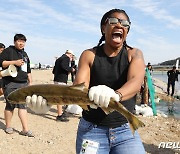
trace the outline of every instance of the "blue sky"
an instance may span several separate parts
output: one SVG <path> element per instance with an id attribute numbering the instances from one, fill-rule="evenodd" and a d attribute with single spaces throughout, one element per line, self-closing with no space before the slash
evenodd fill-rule
<path id="1" fill-rule="evenodd" d="M 113 8 L 117 8 L 124 9 L 130 17 L 131 23 L 131 28 L 127 38 L 127 43 L 132 46 L 138 48 L 143 51 L 144 57 L 146 63 L 151 62 L 151 64 L 156 64 L 168 60 L 175 59 L 180 56 L 180 1 L 176 0 L 96 0 L 22 0 L 1 0 L 0 15 L 1 19 L 0 26 L 0 42 L 3 42 L 6 46 L 13 45 L 13 38 L 16 33 L 22 33 L 27 37 L 27 41 L 25 49 L 31 59 L 32 63 L 53 64 L 56 56 L 60 56 L 68 49 L 73 50 L 76 56 L 79 57 L 83 50 L 96 46 L 101 36 L 100 29 L 100 20 L 104 13 Z"/>

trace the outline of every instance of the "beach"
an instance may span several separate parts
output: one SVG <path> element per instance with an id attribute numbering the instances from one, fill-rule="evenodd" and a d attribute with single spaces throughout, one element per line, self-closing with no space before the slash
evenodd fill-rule
<path id="1" fill-rule="evenodd" d="M 81 116 L 70 114 L 68 114 L 70 121 L 68 122 L 56 122 L 56 117 L 57 115 L 56 110 L 56 106 L 53 106 L 47 114 L 43 115 L 38 115 L 34 113 L 28 108 L 28 122 L 29 128 L 35 135 L 34 139 L 29 137 L 18 135 L 21 130 L 21 125 L 20 121 L 18 117 L 17 109 L 15 109 L 14 114 L 12 121 L 12 126 L 16 132 L 10 135 L 4 132 L 5 127 L 4 116 L 4 109 L 5 105 L 3 95 L 0 98 L 0 135 L 1 139 L 0 144 L 0 153 L 3 154 L 65 154 L 75 154 L 75 148 L 76 134 L 79 120 Z M 157 148 L 161 142 L 171 142 L 176 144 L 180 142 L 180 120 L 168 117 L 159 116 L 145 117 L 139 115 L 138 118 L 145 123 L 145 127 L 137 129 L 142 140 L 147 154 L 171 154 L 180 153 L 180 149 L 166 148 Z M 52 70 L 32 70 L 33 84 L 40 84 L 53 83 L 53 79 Z M 159 88 L 159 93 L 163 93 L 163 86 L 161 82 L 157 80 L 156 84 Z M 180 144 L 177 146 L 180 148 Z"/>

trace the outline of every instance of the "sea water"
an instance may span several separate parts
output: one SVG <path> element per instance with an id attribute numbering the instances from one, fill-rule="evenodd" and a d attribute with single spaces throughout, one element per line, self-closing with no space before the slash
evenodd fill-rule
<path id="1" fill-rule="evenodd" d="M 167 115 L 167 116 L 172 117 L 176 119 L 180 120 L 180 101 L 175 101 L 171 103 L 169 102 L 161 101 L 158 103 L 156 103 L 156 107 L 157 113 L 161 113 Z"/>
<path id="2" fill-rule="evenodd" d="M 175 101 L 171 103 L 169 102 L 160 101 L 159 103 L 156 103 L 156 107 L 157 111 L 158 111 L 162 113 L 171 117 L 173 117 L 180 120 L 180 101 Z M 163 72 L 165 71 L 161 72 L 154 72 L 152 73 L 152 77 L 155 78 L 159 79 L 167 83 L 168 78 L 167 77 L 167 72 Z M 176 81 L 175 86 L 175 90 L 177 90 L 175 91 L 180 90 L 180 74 L 179 77 L 179 81 Z"/>

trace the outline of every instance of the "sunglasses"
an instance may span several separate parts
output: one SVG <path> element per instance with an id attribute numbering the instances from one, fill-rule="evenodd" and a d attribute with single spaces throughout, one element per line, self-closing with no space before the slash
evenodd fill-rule
<path id="1" fill-rule="evenodd" d="M 129 28 L 131 23 L 127 20 L 124 20 L 113 17 L 109 17 L 111 18 L 107 18 L 109 24 L 111 25 L 115 25 L 119 23 L 124 27 L 127 28 Z"/>

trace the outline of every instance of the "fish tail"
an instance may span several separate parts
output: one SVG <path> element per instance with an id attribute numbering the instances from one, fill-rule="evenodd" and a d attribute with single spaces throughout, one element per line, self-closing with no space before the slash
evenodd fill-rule
<path id="1" fill-rule="evenodd" d="M 130 128 L 134 136 L 135 129 L 136 130 L 140 127 L 142 127 L 146 125 L 138 119 L 135 115 L 130 112 L 120 103 L 116 103 L 113 101 L 112 100 L 110 105 L 112 109 L 113 108 L 124 116 L 127 120 L 129 122 Z"/>
<path id="2" fill-rule="evenodd" d="M 143 127 L 146 125 L 136 117 L 134 116 L 133 115 L 131 119 L 128 119 L 129 125 L 131 130 L 134 136 L 135 129 L 136 131 L 139 127 Z"/>

